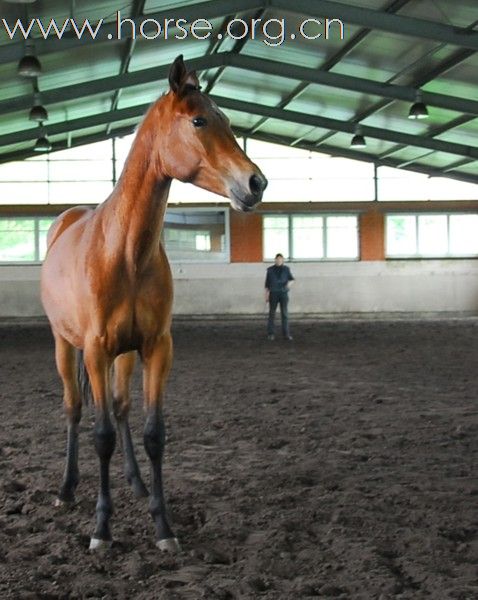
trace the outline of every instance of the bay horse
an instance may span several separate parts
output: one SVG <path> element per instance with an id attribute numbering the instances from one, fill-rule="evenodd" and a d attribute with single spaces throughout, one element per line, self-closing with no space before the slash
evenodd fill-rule
<path id="1" fill-rule="evenodd" d="M 48 231 L 46 256 L 41 271 L 41 298 L 54 336 L 56 365 L 63 384 L 63 400 L 67 423 L 67 449 L 65 470 L 56 505 L 73 502 L 79 478 L 78 461 L 78 433 L 84 395 L 77 376 L 81 355 L 91 389 L 95 409 L 94 442 L 99 461 L 100 483 L 96 512 L 96 527 L 90 541 L 90 550 L 111 546 L 112 540 L 109 522 L 113 511 L 109 480 L 109 464 L 115 447 L 116 433 L 110 414 L 111 403 L 123 447 L 126 476 L 137 497 L 149 495 L 136 461 L 128 421 L 130 403 L 129 386 L 137 352 L 142 360 L 145 420 L 144 445 L 151 464 L 151 489 L 149 509 L 155 525 L 157 548 L 175 552 L 180 548 L 168 520 L 162 482 L 162 462 L 165 440 L 165 430 L 162 407 L 165 385 L 172 362 L 172 342 L 171 333 L 173 286 L 170 268 L 160 237 L 171 181 L 175 178 L 229 198 L 234 209 L 248 212 L 261 200 L 267 181 L 257 166 L 248 158 L 235 139 L 225 116 L 208 96 L 201 92 L 196 74 L 187 70 L 182 56 L 178 56 L 169 70 L 169 91 L 151 106 L 139 127 L 121 175 L 110 196 L 96 208 L 74 207 L 61 214 Z"/>

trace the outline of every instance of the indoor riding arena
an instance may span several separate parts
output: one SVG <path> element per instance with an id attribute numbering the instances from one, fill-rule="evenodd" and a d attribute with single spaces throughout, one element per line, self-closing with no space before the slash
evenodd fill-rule
<path id="1" fill-rule="evenodd" d="M 91 0 L 0 0 L 0 600 L 140 599 L 145 600 L 293 600 L 301 598 L 356 600 L 478 600 L 478 2 L 474 0 Z"/>

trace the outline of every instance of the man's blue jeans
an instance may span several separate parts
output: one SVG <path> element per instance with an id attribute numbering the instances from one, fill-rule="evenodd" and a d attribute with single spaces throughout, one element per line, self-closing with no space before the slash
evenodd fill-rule
<path id="1" fill-rule="evenodd" d="M 281 315 L 282 333 L 284 337 L 289 336 L 288 319 L 288 291 L 272 292 L 271 290 L 269 297 L 269 315 L 267 329 L 268 335 L 274 335 L 275 326 L 274 328 L 275 314 L 279 303 L 280 306 Z"/>

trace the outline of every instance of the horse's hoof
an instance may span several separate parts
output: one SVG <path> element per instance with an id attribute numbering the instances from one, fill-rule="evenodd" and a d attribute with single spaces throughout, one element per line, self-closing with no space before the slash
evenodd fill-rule
<path id="1" fill-rule="evenodd" d="M 156 547 L 163 552 L 167 552 L 172 554 L 180 552 L 180 546 L 177 538 L 169 538 L 161 540 L 156 542 Z"/>
<path id="2" fill-rule="evenodd" d="M 69 500 L 67 501 L 57 497 L 54 502 L 54 507 L 59 508 L 69 508 L 75 505 L 76 502 L 75 499 Z"/>
<path id="3" fill-rule="evenodd" d="M 112 540 L 104 540 L 96 538 L 91 538 L 89 548 L 90 551 L 105 551 L 110 549 L 112 545 Z"/>
<path id="4" fill-rule="evenodd" d="M 131 484 L 134 496 L 139 499 L 149 497 L 149 492 L 145 485 L 141 480 L 136 480 L 138 481 L 133 481 Z"/>

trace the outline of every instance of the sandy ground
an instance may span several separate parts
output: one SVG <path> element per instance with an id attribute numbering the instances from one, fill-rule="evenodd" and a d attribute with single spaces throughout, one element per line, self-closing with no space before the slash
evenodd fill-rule
<path id="1" fill-rule="evenodd" d="M 175 557 L 162 555 L 154 547 L 153 529 L 145 500 L 135 500 L 124 479 L 119 447 L 112 461 L 115 542 L 109 555 L 91 555 L 87 548 L 94 521 L 98 469 L 91 441 L 91 412 L 85 409 L 82 425 L 80 456 L 81 477 L 76 507 L 66 511 L 52 508 L 62 473 L 65 439 L 60 386 L 54 369 L 52 339 L 46 325 L 0 326 L 0 599 L 25 598 L 252 599 L 338 598 L 347 599 L 478 599 L 478 320 L 439 321 L 298 322 L 293 328 L 294 342 L 265 340 L 263 322 L 178 322 L 174 328 L 176 356 L 166 399 L 168 445 L 165 460 L 165 479 L 173 523 L 184 550 Z M 149 470 L 143 449 L 139 372 L 134 381 L 132 424 L 143 475 Z"/>

